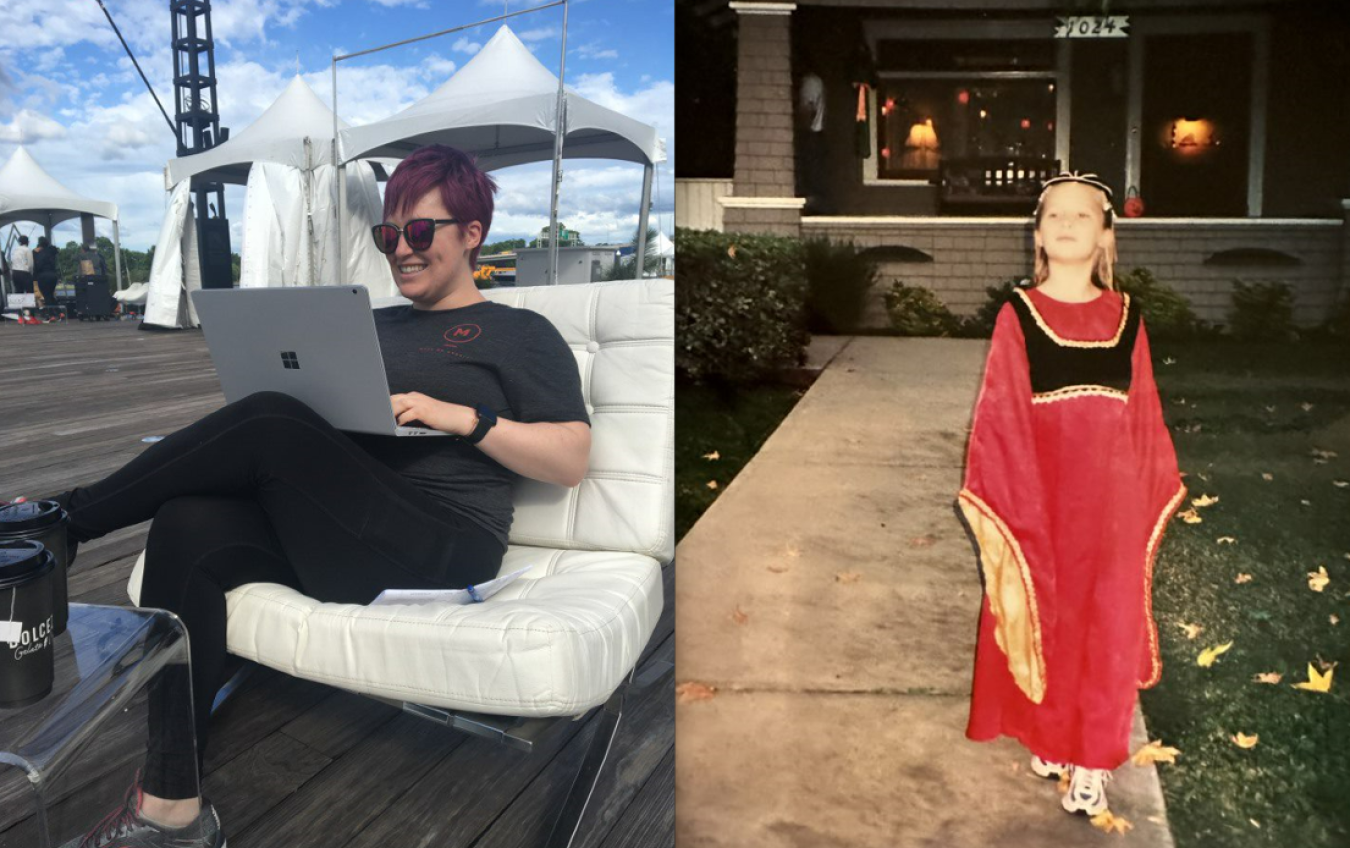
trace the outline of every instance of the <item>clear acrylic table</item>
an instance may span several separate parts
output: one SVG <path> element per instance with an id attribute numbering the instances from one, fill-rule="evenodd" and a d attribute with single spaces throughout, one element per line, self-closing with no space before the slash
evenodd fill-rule
<path id="1" fill-rule="evenodd" d="M 69 630 L 55 641 L 55 678 L 52 692 L 37 703 L 14 709 L 0 709 L 0 848 L 54 848 L 89 831 L 109 812 L 117 808 L 145 759 L 151 704 L 177 703 L 188 708 L 172 712 L 186 718 L 171 729 L 174 745 L 195 751 L 187 632 L 175 615 L 161 610 L 70 604 Z"/>

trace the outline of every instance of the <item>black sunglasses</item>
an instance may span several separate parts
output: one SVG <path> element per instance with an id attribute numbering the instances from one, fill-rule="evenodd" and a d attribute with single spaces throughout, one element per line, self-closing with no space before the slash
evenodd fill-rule
<path id="1" fill-rule="evenodd" d="M 390 223 L 384 223 L 373 226 L 372 231 L 376 246 L 381 253 L 392 254 L 397 250 L 400 233 L 405 238 L 410 248 L 415 251 L 425 250 L 430 247 L 438 224 L 447 225 L 459 223 L 457 219 L 440 219 L 420 218 L 407 221 L 402 228 Z"/>

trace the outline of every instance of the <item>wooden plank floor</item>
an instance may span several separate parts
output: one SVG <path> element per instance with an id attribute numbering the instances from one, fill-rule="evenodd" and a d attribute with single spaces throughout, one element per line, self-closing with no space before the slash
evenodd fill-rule
<path id="1" fill-rule="evenodd" d="M 543 844 L 595 728 L 596 716 L 564 725 L 531 755 L 439 727 L 369 699 L 259 668 L 214 719 L 203 790 L 219 808 L 231 848 L 437 846 L 441 848 L 527 848 Z M 107 474 L 146 448 L 142 438 L 170 433 L 224 404 L 201 332 L 142 332 L 132 321 L 21 327 L 4 320 L 0 325 L 0 500 L 48 495 Z M 575 844 L 587 848 L 657 848 L 674 845 L 674 682 L 669 675 L 630 698 L 613 747 Z M 69 583 L 72 602 L 127 605 L 126 581 L 145 540 L 146 524 L 82 545 Z M 119 799 L 126 783 L 119 777 L 140 759 L 135 746 L 110 744 L 100 755 L 107 774 L 86 773 L 89 784 L 63 804 L 59 814 L 69 820 L 98 820 Z M 665 575 L 666 608 L 638 671 L 659 660 L 673 662 L 673 565 Z M 31 845 L 32 821 L 0 798 L 0 848 Z"/>

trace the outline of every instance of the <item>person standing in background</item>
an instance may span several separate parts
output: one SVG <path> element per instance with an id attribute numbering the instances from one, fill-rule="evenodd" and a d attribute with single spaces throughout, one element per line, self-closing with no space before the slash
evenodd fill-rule
<path id="1" fill-rule="evenodd" d="M 54 304 L 57 279 L 57 249 L 50 244 L 46 236 L 40 236 L 37 247 L 33 252 L 34 276 L 42 299 L 46 305 Z"/>
<path id="2" fill-rule="evenodd" d="M 28 239 L 27 235 L 20 235 L 16 246 L 11 250 L 10 261 L 15 294 L 26 294 L 32 292 L 33 274 L 33 251 L 28 246 Z"/>

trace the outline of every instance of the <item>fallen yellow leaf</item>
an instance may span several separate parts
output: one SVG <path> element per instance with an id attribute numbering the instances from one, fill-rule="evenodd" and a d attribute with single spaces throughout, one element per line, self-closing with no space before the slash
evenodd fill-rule
<path id="1" fill-rule="evenodd" d="M 739 625 L 744 625 L 748 620 L 748 615 L 737 605 L 731 614 L 731 617 L 734 622 Z"/>
<path id="2" fill-rule="evenodd" d="M 1182 623 L 1178 625 L 1183 631 L 1188 639 L 1193 640 L 1197 638 L 1200 632 L 1202 632 L 1204 628 L 1197 624 L 1192 624 Z"/>
<path id="3" fill-rule="evenodd" d="M 1273 474 L 1267 473 L 1262 473 L 1262 479 L 1266 481 L 1273 481 Z"/>
<path id="4" fill-rule="evenodd" d="M 1170 357 L 1166 357 L 1163 361 L 1164 364 L 1169 366 L 1176 363 L 1176 359 Z"/>
<path id="5" fill-rule="evenodd" d="M 1106 810 L 1090 819 L 1092 826 L 1108 834 L 1114 832 L 1123 835 L 1133 828 L 1132 823 L 1123 817 L 1119 817 Z"/>
<path id="6" fill-rule="evenodd" d="M 1259 829 L 1261 828 L 1261 824 L 1255 819 L 1249 817 L 1249 822 L 1255 827 Z"/>
<path id="7" fill-rule="evenodd" d="M 1177 516 L 1188 524 L 1195 524 L 1202 523 L 1203 520 L 1194 507 L 1184 511 L 1178 512 Z"/>
<path id="8" fill-rule="evenodd" d="M 1314 404 L 1305 402 L 1300 405 L 1302 409 L 1306 412 L 1310 411 L 1314 408 Z"/>
<path id="9" fill-rule="evenodd" d="M 1267 412 L 1271 413 L 1275 412 L 1276 408 L 1275 406 L 1271 405 L 1266 405 L 1265 408 Z"/>
<path id="10" fill-rule="evenodd" d="M 1308 668 L 1309 681 L 1293 684 L 1294 688 L 1317 692 L 1328 693 L 1330 689 L 1334 672 L 1334 667 L 1330 668 L 1322 675 L 1310 662 Z"/>
<path id="11" fill-rule="evenodd" d="M 1193 506 L 1202 508 L 1207 507 L 1219 502 L 1219 497 L 1205 494 L 1191 500 Z"/>
<path id="12" fill-rule="evenodd" d="M 1174 747 L 1164 746 L 1160 740 L 1153 740 L 1134 753 L 1131 758 L 1131 762 L 1136 766 L 1143 767 L 1153 763 L 1175 763 L 1175 759 L 1181 752 Z"/>
<path id="13" fill-rule="evenodd" d="M 1308 585 L 1311 590 L 1319 593 L 1323 591 L 1330 581 L 1329 576 L 1324 565 L 1319 567 L 1318 571 L 1308 573 Z"/>
<path id="14" fill-rule="evenodd" d="M 835 580 L 840 583 L 853 583 L 861 579 L 861 574 L 859 572 L 849 571 L 837 573 L 835 576 Z"/>
<path id="15" fill-rule="evenodd" d="M 1269 672 L 1255 674 L 1252 682 L 1267 684 L 1277 684 L 1281 682 L 1282 678 L 1282 674 L 1277 672 Z"/>
<path id="16" fill-rule="evenodd" d="M 708 489 L 712 490 L 716 490 L 719 486 L 716 480 L 710 480 L 706 485 Z"/>
<path id="17" fill-rule="evenodd" d="M 1334 626 L 1338 625 L 1340 620 L 1339 616 L 1332 614 L 1329 617 L 1330 624 Z"/>
<path id="18" fill-rule="evenodd" d="M 1255 734 L 1249 736 L 1240 732 L 1229 738 L 1239 747 L 1245 749 L 1250 749 L 1256 746 L 1259 740 L 1259 735 Z"/>
<path id="19" fill-rule="evenodd" d="M 1207 668 L 1212 666 L 1218 657 L 1230 650 L 1233 645 L 1232 641 L 1221 645 L 1204 649 L 1198 656 L 1197 663 L 1199 666 Z"/>
<path id="20" fill-rule="evenodd" d="M 1311 506 L 1312 504 L 1310 500 L 1306 499 L 1301 499 L 1300 501 L 1301 505 L 1306 506 Z"/>
<path id="21" fill-rule="evenodd" d="M 733 244 L 728 247 L 727 253 L 730 258 L 734 259 L 736 256 L 736 246 L 737 245 Z"/>
<path id="22" fill-rule="evenodd" d="M 703 455 L 703 458 L 706 460 L 715 461 L 720 459 L 720 455 L 718 451 L 711 451 L 713 452 Z"/>
<path id="23" fill-rule="evenodd" d="M 1233 544 L 1236 542 L 1236 538 L 1231 536 L 1222 536 L 1217 539 L 1215 543 L 1222 544 Z"/>
<path id="24" fill-rule="evenodd" d="M 1333 485 L 1338 488 L 1345 488 L 1350 486 L 1350 481 L 1340 480 L 1333 481 Z"/>
<path id="25" fill-rule="evenodd" d="M 676 686 L 677 704 L 683 704 L 712 699 L 716 692 L 716 687 L 693 681 L 688 681 Z"/>
<path id="26" fill-rule="evenodd" d="M 1235 583 L 1240 584 L 1250 583 L 1253 578 L 1251 574 L 1247 573 L 1239 573 L 1235 578 Z"/>
<path id="27" fill-rule="evenodd" d="M 1336 451 L 1313 448 L 1310 452 L 1311 455 L 1317 458 L 1327 460 L 1337 458 L 1338 455 Z"/>

